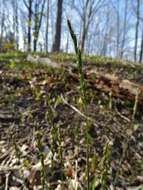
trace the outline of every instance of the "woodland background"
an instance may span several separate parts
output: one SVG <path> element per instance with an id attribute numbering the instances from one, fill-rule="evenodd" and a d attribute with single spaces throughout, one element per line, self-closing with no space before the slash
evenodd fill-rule
<path id="1" fill-rule="evenodd" d="M 73 52 L 72 45 L 67 26 L 66 18 L 70 18 L 78 38 L 79 45 L 83 53 L 95 55 L 114 57 L 132 60 L 142 62 L 143 50 L 143 15 L 142 11 L 143 7 L 143 0 L 57 0 L 0 0 L 0 38 L 1 50 L 13 46 L 14 49 L 25 51 L 39 51 L 43 52 L 52 51 Z M 10 42 L 15 43 L 12 45 L 6 43 L 4 46 L 4 42 Z"/>

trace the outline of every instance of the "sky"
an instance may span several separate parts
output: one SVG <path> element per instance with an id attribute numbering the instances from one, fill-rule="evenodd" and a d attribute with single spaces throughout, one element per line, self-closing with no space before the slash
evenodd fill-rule
<path id="1" fill-rule="evenodd" d="M 79 16 L 73 7 L 72 8 L 73 4 L 69 5 L 69 0 L 64 0 L 63 13 L 62 34 L 62 44 L 61 46 L 64 50 L 67 42 L 67 38 L 69 38 L 70 40 L 70 50 L 73 51 L 73 47 L 70 39 L 68 35 L 67 28 L 66 19 L 69 17 L 74 27 L 76 33 L 78 37 L 80 32 L 80 27 L 81 21 Z M 106 8 L 111 6 L 111 2 L 115 8 L 114 13 L 110 12 L 111 11 L 107 9 L 107 13 L 108 11 L 111 16 L 113 28 L 114 32 L 116 29 L 116 24 L 115 26 L 116 21 L 116 17 L 114 16 L 116 9 L 117 5 L 117 0 L 104 0 L 107 2 L 104 8 L 104 10 L 100 11 L 94 18 L 94 23 L 90 26 L 90 30 L 88 34 L 90 37 L 91 31 L 95 33 L 96 33 L 97 29 L 101 30 L 99 31 L 105 33 L 104 27 L 105 23 L 103 21 L 107 20 L 106 19 L 106 14 L 105 10 Z M 128 32 L 128 36 L 130 39 L 129 43 L 128 41 L 128 46 L 133 49 L 134 44 L 134 40 L 135 32 L 134 27 L 136 22 L 135 17 L 134 7 L 136 3 L 135 0 L 128 0 L 129 2 L 129 8 L 130 12 L 128 16 L 128 24 L 130 29 Z M 19 14 L 20 21 L 19 23 L 21 26 L 21 24 L 25 27 L 27 27 L 26 14 L 26 10 L 27 11 L 23 3 L 23 0 L 18 0 L 19 5 L 20 9 Z M 9 15 L 8 16 L 9 23 L 12 23 L 13 21 L 12 11 L 10 3 L 11 0 L 0 0 L 0 10 L 1 10 L 3 3 L 7 4 L 7 11 L 5 14 Z M 52 20 L 50 18 L 50 25 L 49 32 L 50 30 L 49 39 L 49 50 L 51 47 L 54 35 L 53 30 L 52 30 L 55 24 L 53 26 L 52 24 Z M 55 20 L 53 21 L 55 22 L 56 14 L 56 0 L 52 0 L 52 11 L 50 11 L 50 17 Z M 39 41 L 43 43 L 44 41 L 45 23 L 45 19 L 43 19 L 43 23 L 40 34 Z M 120 18 L 123 19 L 124 13 L 124 4 L 125 0 L 119 0 L 120 2 Z M 20 30 L 19 34 L 20 36 L 19 40 L 20 48 L 23 49 L 23 38 L 22 27 L 20 27 Z M 75 4 L 80 8 L 80 4 L 86 0 L 75 0 Z M 25 20 L 23 20 L 21 15 L 25 15 Z M 97 39 L 97 40 L 102 41 L 102 35 L 101 38 Z M 12 24 L 8 24 L 11 26 L 8 28 L 12 28 Z M 98 49 L 98 44 L 94 47 Z M 143 28 L 140 28 L 140 37 L 141 35 L 141 29 Z M 93 40 L 95 36 L 93 34 Z M 97 25 L 98 23 L 98 29 L 97 27 L 96 29 Z M 93 41 L 91 37 L 91 42 Z M 99 22 L 102 20 L 102 23 Z M 98 41 L 94 42 L 97 43 Z M 113 38 L 114 40 L 114 35 Z"/>

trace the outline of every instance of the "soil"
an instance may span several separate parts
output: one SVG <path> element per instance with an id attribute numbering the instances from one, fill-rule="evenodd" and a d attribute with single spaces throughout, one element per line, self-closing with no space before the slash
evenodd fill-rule
<path id="1" fill-rule="evenodd" d="M 139 189 L 143 183 L 143 119 L 141 111 L 138 108 L 134 118 L 132 118 L 134 104 L 125 100 L 116 99 L 107 94 L 89 87 L 86 93 L 88 103 L 87 108 L 84 112 L 83 110 L 80 96 L 79 83 L 73 79 L 68 71 L 63 68 L 36 68 L 28 69 L 9 68 L 5 64 L 1 64 L 0 69 L 0 162 L 0 190 L 4 189 L 7 185 L 9 189 L 13 187 L 20 189 L 28 189 L 41 188 L 40 168 L 34 170 L 34 168 L 40 161 L 39 149 L 37 147 L 36 131 L 42 133 L 41 141 L 42 143 L 41 150 L 45 155 L 47 162 L 45 161 L 46 180 L 51 189 L 56 189 L 61 183 L 62 189 L 70 189 L 72 180 L 75 180 L 75 174 L 78 175 L 76 179 L 81 189 L 87 189 L 87 155 L 89 159 L 89 182 L 91 185 L 96 177 L 97 186 L 93 189 L 101 189 L 101 177 L 106 174 L 106 184 L 107 189 L 128 189 L 135 188 Z M 122 79 L 126 79 L 143 85 L 142 69 L 126 67 L 117 68 L 110 65 L 99 66 L 92 68 L 103 73 L 114 74 Z M 24 177 L 27 170 L 29 175 Z M 109 155 L 105 155 L 109 150 Z"/>

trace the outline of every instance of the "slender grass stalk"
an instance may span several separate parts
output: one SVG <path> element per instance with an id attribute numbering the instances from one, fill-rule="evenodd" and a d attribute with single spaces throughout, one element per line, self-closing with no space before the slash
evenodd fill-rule
<path id="1" fill-rule="evenodd" d="M 111 153 L 110 148 L 110 144 L 111 143 L 107 142 L 104 147 L 103 150 L 103 156 L 101 162 L 101 190 L 107 190 L 107 182 L 108 172 L 110 168 L 108 167 L 110 167 L 110 163 L 109 162 Z"/>
<path id="2" fill-rule="evenodd" d="M 138 89 L 136 93 L 134 105 L 133 109 L 132 120 L 136 119 L 135 118 L 136 112 L 137 112 L 138 102 L 140 92 L 139 89 Z"/>
<path id="3" fill-rule="evenodd" d="M 79 75 L 80 85 L 81 96 L 84 108 L 86 109 L 87 102 L 86 93 L 86 85 L 84 77 L 83 69 L 83 65 L 81 51 L 78 47 L 77 41 L 77 37 L 76 36 L 69 20 L 67 20 L 68 27 L 73 41 L 75 51 L 77 58 L 78 71 Z"/>
<path id="4" fill-rule="evenodd" d="M 77 39 L 77 38 L 71 25 L 70 20 L 67 20 L 67 22 L 70 34 L 73 41 L 75 51 L 77 59 L 78 72 L 79 76 L 80 86 L 80 91 L 81 97 L 80 97 L 82 101 L 82 105 L 83 111 L 87 111 L 87 105 L 86 88 L 86 83 L 84 77 L 83 68 L 82 55 L 80 49 L 78 48 Z M 90 173 L 89 162 L 89 156 L 90 148 L 89 139 L 88 130 L 89 124 L 88 121 L 85 127 L 85 133 L 86 149 L 86 165 L 87 181 L 87 190 L 91 189 L 90 188 L 90 182 L 89 178 Z"/>
<path id="5" fill-rule="evenodd" d="M 63 181 L 64 181 L 63 174 L 63 168 L 64 164 L 63 160 L 63 156 L 62 141 L 62 134 L 61 130 L 60 125 L 57 125 L 57 133 L 58 147 L 58 156 L 60 161 L 61 169 L 61 175 L 62 173 L 61 178 L 61 190 L 64 190 L 64 186 Z"/>
<path id="6" fill-rule="evenodd" d="M 19 163 L 20 161 L 20 151 L 18 147 L 14 136 L 13 138 L 13 145 L 15 150 L 16 156 L 16 157 L 18 160 Z"/>
<path id="7" fill-rule="evenodd" d="M 109 108 L 111 111 L 112 107 L 112 90 L 109 94 Z"/>
<path id="8" fill-rule="evenodd" d="M 86 147 L 86 166 L 87 180 L 87 190 L 89 190 L 91 185 L 90 182 L 90 172 L 91 164 L 89 160 L 90 160 L 91 152 L 91 144 L 93 140 L 90 134 L 89 135 L 89 130 L 91 127 L 92 123 L 89 121 L 87 121 L 85 127 L 85 133 Z"/>
<path id="9" fill-rule="evenodd" d="M 46 118 L 48 121 L 51 128 L 50 129 L 50 141 L 51 157 L 51 166 L 53 170 L 54 164 L 54 158 L 55 150 L 54 146 L 56 137 L 56 131 L 55 127 L 56 127 L 54 123 L 53 122 L 55 113 L 56 115 L 55 111 L 52 106 L 52 102 L 50 96 L 48 96 L 47 99 L 47 103 L 49 107 L 49 109 L 46 114 Z"/>
<path id="10" fill-rule="evenodd" d="M 48 96 L 47 101 L 47 103 L 49 107 L 49 112 L 47 112 L 46 117 L 51 127 L 50 133 L 50 137 L 51 153 L 52 153 L 51 156 L 51 160 L 52 170 L 54 167 L 54 156 L 56 151 L 54 146 L 56 141 L 58 142 L 58 155 L 61 165 L 61 170 L 63 170 L 63 155 L 62 142 L 62 138 L 61 129 L 59 124 L 55 125 L 53 121 L 57 114 L 55 109 L 53 108 L 56 108 L 61 102 L 61 98 L 58 96 L 54 102 L 54 104 L 52 107 L 52 103 L 53 103 L 50 97 L 51 96 Z M 61 184 L 62 187 L 60 188 L 63 188 L 63 184 Z M 63 175 L 62 177 L 62 182 L 63 180 Z"/>
<path id="11" fill-rule="evenodd" d="M 37 131 L 36 134 L 36 138 L 37 142 L 36 143 L 36 147 L 37 147 L 40 160 L 41 164 L 41 172 L 40 170 L 41 176 L 41 180 L 42 190 L 45 190 L 46 174 L 45 165 L 44 163 L 45 157 L 44 151 L 43 153 L 42 148 L 42 138 L 43 134 L 39 131 Z"/>
<path id="12" fill-rule="evenodd" d="M 51 166 L 53 170 L 54 164 L 54 154 L 55 152 L 54 147 L 55 133 L 55 129 L 53 124 L 51 127 L 50 134 L 50 138 L 51 152 Z"/>
<path id="13" fill-rule="evenodd" d="M 87 177 L 87 189 L 89 190 L 90 186 L 90 165 L 89 160 L 90 148 L 88 136 L 86 138 L 86 147 L 87 145 L 86 150 L 86 163 Z"/>
<path id="14" fill-rule="evenodd" d="M 62 138 L 60 126 L 58 126 L 58 154 L 60 159 L 61 165 L 62 166 L 63 166 L 63 162 L 62 151 Z"/>
<path id="15" fill-rule="evenodd" d="M 95 190 L 96 188 L 96 184 L 97 180 L 96 177 L 95 173 L 96 175 L 97 163 L 97 157 L 95 152 L 92 159 L 92 166 L 91 164 L 92 170 L 93 174 L 94 172 L 94 177 L 92 181 L 90 186 L 90 190 Z"/>

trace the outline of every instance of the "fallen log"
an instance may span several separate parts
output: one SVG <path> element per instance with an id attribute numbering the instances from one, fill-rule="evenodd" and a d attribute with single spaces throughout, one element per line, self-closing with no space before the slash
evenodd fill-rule
<path id="1" fill-rule="evenodd" d="M 27 57 L 27 61 L 37 64 L 41 64 L 49 66 L 55 68 L 60 68 L 61 66 L 61 65 L 57 63 L 52 61 L 48 58 L 47 57 L 43 57 L 35 56 L 35 57 L 29 54 Z"/>
<path id="2" fill-rule="evenodd" d="M 92 71 L 88 71 L 85 73 L 85 77 L 87 81 L 92 87 L 102 91 L 106 93 L 112 93 L 112 96 L 118 98 L 125 100 L 133 101 L 133 102 L 137 101 L 140 106 L 143 106 L 143 86 L 139 84 L 132 82 L 128 80 L 122 80 L 117 77 L 114 76 L 114 75 L 98 73 L 95 71 L 94 71 L 90 70 Z M 95 75 L 95 79 L 93 79 L 93 74 Z"/>
<path id="3" fill-rule="evenodd" d="M 139 84 L 132 82 L 128 80 L 122 80 L 115 76 L 110 74 L 105 74 L 97 72 L 96 71 L 95 69 L 90 69 L 86 67 L 82 69 L 84 69 L 84 75 L 87 82 L 93 88 L 97 89 L 106 93 L 112 93 L 112 96 L 118 98 L 125 100 L 128 100 L 134 102 L 137 100 L 138 104 L 141 106 L 143 106 L 143 86 Z M 73 73 L 71 69 L 75 69 L 75 66 L 71 64 L 59 63 L 54 62 L 48 58 L 32 57 L 34 56 L 29 55 L 27 58 L 28 61 L 35 63 L 41 63 L 54 68 L 59 68 L 63 67 L 68 71 L 70 76 L 75 80 L 78 81 L 78 75 L 74 73 Z M 95 77 L 92 76 L 94 75 Z"/>

